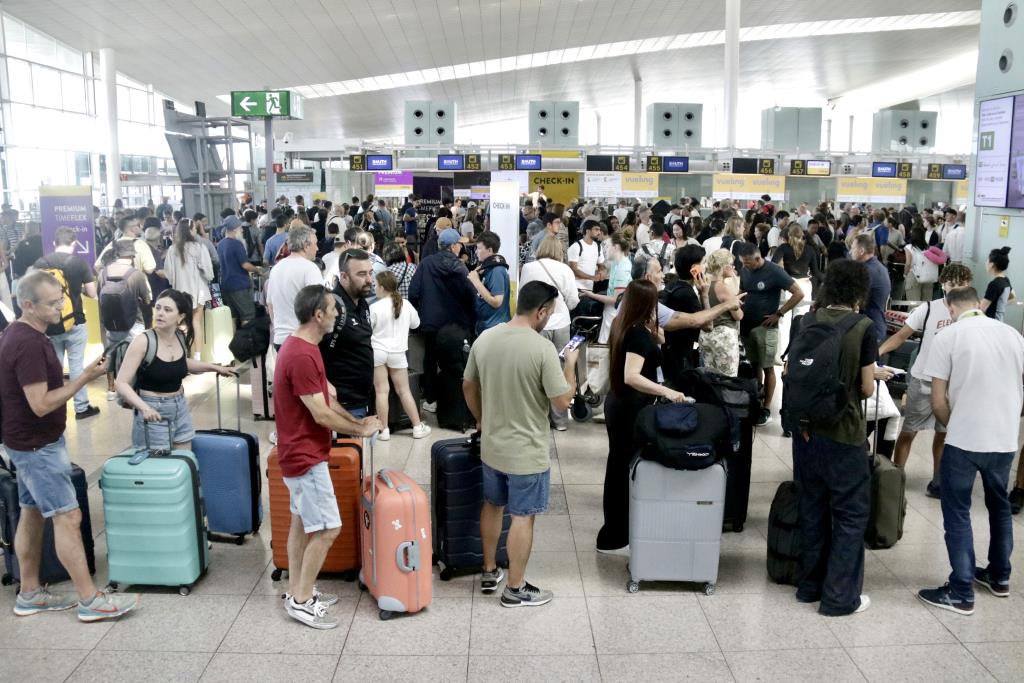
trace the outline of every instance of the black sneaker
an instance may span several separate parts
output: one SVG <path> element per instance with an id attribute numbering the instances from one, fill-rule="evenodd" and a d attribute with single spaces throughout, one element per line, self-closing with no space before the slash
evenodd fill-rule
<path id="1" fill-rule="evenodd" d="M 952 593 L 948 583 L 942 587 L 934 589 L 923 589 L 918 592 L 918 596 L 920 600 L 933 606 L 963 615 L 972 615 L 974 611 L 974 602 L 955 598 Z"/>
<path id="2" fill-rule="evenodd" d="M 507 585 L 502 594 L 500 601 L 503 607 L 511 608 L 525 606 L 538 606 L 546 604 L 553 599 L 553 595 L 552 591 L 540 589 L 524 581 L 523 586 L 517 589 L 513 589 Z"/>
<path id="3" fill-rule="evenodd" d="M 1009 499 L 1011 507 L 1011 513 L 1014 515 L 1018 514 L 1024 507 L 1024 488 L 1014 487 L 1009 495 Z"/>
<path id="4" fill-rule="evenodd" d="M 75 415 L 76 420 L 80 420 L 88 418 L 99 414 L 100 410 L 98 407 L 90 405 L 85 411 L 76 412 Z"/>
<path id="5" fill-rule="evenodd" d="M 504 573 L 502 567 L 497 567 L 492 571 L 485 571 L 481 573 L 480 586 L 481 592 L 485 594 L 490 594 L 496 591 L 499 585 L 504 578 Z"/>
<path id="6" fill-rule="evenodd" d="M 762 426 L 766 424 L 770 419 L 771 414 L 769 409 L 763 407 L 756 423 L 757 426 Z"/>
<path id="7" fill-rule="evenodd" d="M 937 499 L 941 499 L 941 489 L 940 485 L 934 482 L 930 481 L 927 485 L 926 490 L 926 496 L 932 498 Z"/>
<path id="8" fill-rule="evenodd" d="M 992 580 L 987 569 L 977 568 L 976 567 L 974 581 L 988 589 L 991 594 L 997 597 L 1005 598 L 1010 596 L 1009 582 L 997 582 Z"/>

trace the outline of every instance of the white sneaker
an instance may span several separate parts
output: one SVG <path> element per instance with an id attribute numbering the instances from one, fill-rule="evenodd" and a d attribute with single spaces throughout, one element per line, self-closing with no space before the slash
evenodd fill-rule
<path id="1" fill-rule="evenodd" d="M 273 445 L 277 445 L 278 439 L 276 430 L 271 432 L 268 438 L 269 442 Z"/>
<path id="2" fill-rule="evenodd" d="M 339 624 L 338 620 L 327 613 L 327 605 L 313 598 L 304 603 L 298 603 L 290 596 L 285 602 L 286 611 L 289 616 L 313 628 L 324 630 L 336 628 Z"/>
<path id="3" fill-rule="evenodd" d="M 389 441 L 391 437 L 390 433 L 390 429 L 386 428 L 379 432 L 377 439 L 380 441 Z"/>
<path id="4" fill-rule="evenodd" d="M 436 401 L 432 403 L 429 403 L 425 401 L 421 401 L 421 409 L 426 412 L 432 413 L 436 413 L 437 409 Z"/>
<path id="5" fill-rule="evenodd" d="M 107 391 L 106 394 L 106 399 L 109 401 L 116 401 L 118 397 L 118 395 L 116 391 Z"/>
<path id="6" fill-rule="evenodd" d="M 868 595 L 862 594 L 860 597 L 860 604 L 854 613 L 860 613 L 865 611 L 871 606 L 871 601 Z"/>
<path id="7" fill-rule="evenodd" d="M 426 423 L 422 422 L 421 423 L 413 427 L 412 433 L 413 439 L 419 439 L 427 437 L 431 434 L 431 429 Z"/>

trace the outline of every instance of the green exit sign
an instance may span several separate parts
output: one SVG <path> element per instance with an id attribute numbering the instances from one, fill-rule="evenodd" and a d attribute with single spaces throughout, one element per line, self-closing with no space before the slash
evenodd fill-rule
<path id="1" fill-rule="evenodd" d="M 302 104 L 300 96 L 287 90 L 281 91 L 232 91 L 231 100 L 232 116 L 241 117 L 273 117 L 302 119 Z"/>

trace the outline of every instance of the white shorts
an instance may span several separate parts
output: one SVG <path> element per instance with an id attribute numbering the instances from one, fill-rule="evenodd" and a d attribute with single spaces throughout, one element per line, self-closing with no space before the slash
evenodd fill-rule
<path id="1" fill-rule="evenodd" d="M 390 352 L 374 349 L 374 367 L 386 366 L 392 369 L 401 369 L 409 367 L 407 355 L 405 352 Z"/>
<path id="2" fill-rule="evenodd" d="M 302 519 L 304 531 L 308 534 L 328 529 L 340 528 L 342 523 L 327 463 L 321 462 L 311 468 L 302 476 L 290 478 L 283 477 L 290 494 L 290 511 Z"/>

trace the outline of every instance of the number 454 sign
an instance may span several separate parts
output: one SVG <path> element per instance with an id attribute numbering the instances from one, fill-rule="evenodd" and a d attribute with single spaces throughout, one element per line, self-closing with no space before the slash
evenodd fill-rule
<path id="1" fill-rule="evenodd" d="M 302 119 L 302 102 L 300 96 L 287 90 L 280 91 L 235 91 L 231 93 L 232 116 L 241 117 L 273 117 L 297 119 Z"/>

